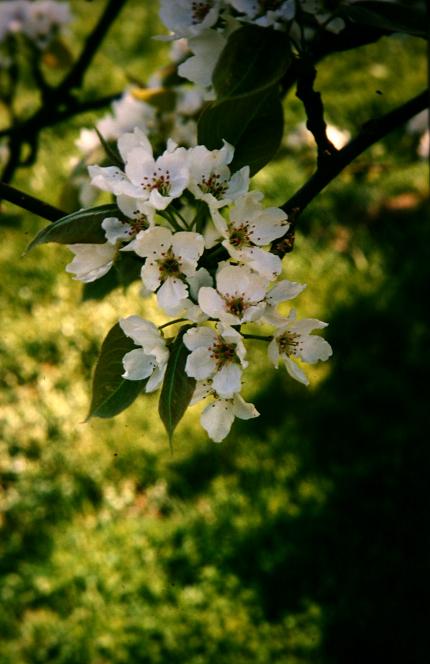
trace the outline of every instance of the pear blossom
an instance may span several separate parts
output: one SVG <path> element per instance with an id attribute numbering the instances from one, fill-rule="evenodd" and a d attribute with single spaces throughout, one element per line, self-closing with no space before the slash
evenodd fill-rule
<path id="1" fill-rule="evenodd" d="M 320 336 L 311 334 L 312 330 L 326 328 L 327 323 L 314 319 L 306 319 L 296 320 L 296 315 L 293 309 L 288 317 L 278 324 L 278 328 L 268 347 L 268 354 L 275 367 L 279 365 L 279 360 L 282 359 L 290 376 L 305 385 L 309 384 L 309 380 L 303 371 L 294 360 L 298 358 L 307 363 L 313 364 L 319 361 L 325 361 L 333 354 L 330 344 Z"/>
<path id="2" fill-rule="evenodd" d="M 214 389 L 210 380 L 197 382 L 191 403 L 192 405 L 209 396 L 214 399 L 206 406 L 201 415 L 200 420 L 203 427 L 214 442 L 220 442 L 227 436 L 236 417 L 243 420 L 247 420 L 259 416 L 259 413 L 253 404 L 246 402 L 238 392 L 227 398 L 222 398 Z"/>
<path id="3" fill-rule="evenodd" d="M 222 149 L 209 150 L 202 144 L 188 150 L 189 180 L 188 188 L 197 199 L 205 201 L 211 209 L 221 208 L 241 196 L 249 189 L 249 167 L 245 166 L 232 175 L 228 165 L 232 161 L 234 154 L 234 147 L 224 140 Z"/>
<path id="4" fill-rule="evenodd" d="M 286 23 L 293 19 L 296 11 L 295 0 L 229 0 L 229 4 L 240 13 L 245 15 L 241 19 L 265 27 L 273 27 L 276 29 L 282 29 Z"/>
<path id="5" fill-rule="evenodd" d="M 121 375 L 128 380 L 142 380 L 149 378 L 144 391 L 148 393 L 155 390 L 159 387 L 163 380 L 169 356 L 169 352 L 164 339 L 159 329 L 150 321 L 144 319 L 137 315 L 133 315 L 119 321 L 120 326 L 126 336 L 130 337 L 136 345 L 141 346 L 141 348 L 135 349 L 125 354 L 123 358 L 124 373 Z"/>
<path id="6" fill-rule="evenodd" d="M 201 288 L 198 295 L 198 302 L 201 309 L 212 318 L 217 319 L 227 325 L 235 325 L 259 319 L 263 315 L 266 305 L 265 299 L 268 282 L 259 275 L 253 272 L 247 266 L 238 266 L 226 265 L 220 269 L 216 276 L 217 288 L 205 287 Z"/>
<path id="7" fill-rule="evenodd" d="M 136 98 L 132 90 L 126 90 L 121 97 L 113 102 L 111 112 L 102 117 L 96 124 L 98 130 L 105 140 L 110 141 L 117 140 L 123 133 L 133 131 L 136 126 L 144 132 L 148 132 L 150 128 L 154 125 L 156 112 L 154 107 L 147 103 Z M 97 134 L 94 130 L 82 129 L 79 137 L 76 143 L 77 147 L 83 152 L 88 152 L 96 148 L 100 145 L 100 140 Z"/>
<path id="8" fill-rule="evenodd" d="M 117 249 L 113 244 L 108 242 L 101 244 L 81 244 L 81 243 L 66 245 L 75 255 L 74 259 L 66 267 L 66 272 L 74 274 L 74 279 L 87 283 L 97 280 L 106 274 L 112 266 Z"/>
<path id="9" fill-rule="evenodd" d="M 227 42 L 227 36 L 220 32 L 213 30 L 207 30 L 199 36 L 189 40 L 188 44 L 191 55 L 183 62 L 178 66 L 178 74 L 182 77 L 190 81 L 203 90 L 204 97 L 207 99 L 214 99 L 215 95 L 212 91 L 212 76 L 217 62 Z"/>
<path id="10" fill-rule="evenodd" d="M 67 3 L 50 0 L 37 0 L 27 3 L 25 19 L 22 26 L 22 32 L 28 37 L 41 47 L 45 46 L 60 28 L 62 26 L 70 22 L 71 18 L 70 8 Z"/>
<path id="11" fill-rule="evenodd" d="M 168 313 L 175 313 L 180 305 L 184 306 L 188 295 L 188 286 L 185 278 L 195 276 L 198 260 L 204 251 L 204 240 L 200 234 L 186 231 L 181 231 L 174 234 L 167 228 L 158 225 L 138 233 L 135 239 L 122 249 L 122 251 L 135 251 L 139 256 L 147 258 L 145 264 L 142 268 L 141 275 L 144 286 L 151 292 L 157 291 L 157 299 L 160 306 Z"/>
<path id="12" fill-rule="evenodd" d="M 242 368 L 246 367 L 249 363 L 245 360 L 246 352 L 242 336 L 234 329 L 228 326 L 218 325 L 216 330 L 208 327 L 195 327 L 188 330 L 183 337 L 183 343 L 191 352 L 187 359 L 185 370 L 188 376 L 193 377 L 199 380 L 211 378 L 213 388 L 221 398 L 230 398 L 241 389 Z"/>
<path id="13" fill-rule="evenodd" d="M 175 39 L 183 37 L 195 37 L 205 30 L 212 27 L 218 20 L 221 4 L 221 0 L 161 0 L 160 5 L 160 17 L 162 21 L 173 33 L 170 39 Z"/>
<path id="14" fill-rule="evenodd" d="M 261 204 L 263 193 L 256 191 L 251 191 L 238 198 L 228 212 L 229 216 L 226 221 L 217 210 L 213 210 L 212 215 L 216 227 L 225 239 L 222 243 L 232 258 L 246 265 L 266 278 L 272 280 L 278 276 L 282 269 L 281 258 L 261 248 L 285 234 L 289 226 L 286 215 L 280 208 L 263 208 Z"/>
<path id="15" fill-rule="evenodd" d="M 121 194 L 146 201 L 154 208 L 158 210 L 164 210 L 174 198 L 179 197 L 183 192 L 188 182 L 188 170 L 185 148 L 178 148 L 174 142 L 169 140 L 165 151 L 158 159 L 154 159 L 151 145 L 147 137 L 138 127 L 132 132 L 125 133 L 118 139 L 118 148 L 125 165 L 125 172 L 115 166 L 104 167 L 96 166 L 89 166 L 89 172 L 92 177 L 92 184 L 102 190 L 111 192 L 117 196 Z"/>
<path id="16" fill-rule="evenodd" d="M 146 202 L 123 195 L 117 196 L 117 204 L 119 208 L 127 218 L 128 220 L 113 218 L 106 218 L 102 223 L 102 227 L 105 231 L 105 235 L 108 241 L 114 244 L 119 240 L 128 241 L 133 239 L 139 232 L 148 228 L 154 225 L 155 210 Z"/>

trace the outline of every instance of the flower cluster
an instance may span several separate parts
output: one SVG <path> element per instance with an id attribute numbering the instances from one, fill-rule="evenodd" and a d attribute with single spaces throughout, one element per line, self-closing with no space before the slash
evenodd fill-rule
<path id="1" fill-rule="evenodd" d="M 62 27 L 71 21 L 71 15 L 69 5 L 65 2 L 58 2 L 54 0 L 7 0 L 0 3 L 0 42 L 12 35 L 19 34 L 23 35 L 39 48 L 43 49 L 57 34 Z"/>
<path id="2" fill-rule="evenodd" d="M 93 185 L 114 195 L 119 212 L 117 217 L 108 217 L 102 223 L 106 239 L 105 244 L 85 244 L 69 245 L 76 257 L 66 268 L 80 281 L 91 282 L 106 274 L 125 252 L 131 252 L 141 263 L 142 296 L 155 294 L 159 308 L 176 319 L 158 328 L 151 322 L 134 315 L 120 321 L 122 331 L 138 346 L 123 357 L 124 378 L 128 380 L 147 380 L 145 390 L 150 393 L 160 386 L 168 364 L 170 340 L 163 333 L 170 323 L 188 322 L 181 339 L 188 352 L 184 370 L 188 377 L 196 381 L 192 404 L 207 398 L 209 402 L 201 416 L 202 425 L 214 441 L 219 442 L 228 434 L 234 418 L 249 419 L 259 415 L 254 406 L 241 397 L 243 374 L 248 365 L 246 342 L 248 338 L 258 338 L 268 345 L 268 356 L 275 367 L 283 360 L 289 375 L 307 385 L 308 380 L 298 361 L 312 364 L 331 356 L 331 347 L 322 337 L 311 333 L 327 325 L 315 319 L 296 320 L 294 310 L 286 318 L 279 310 L 279 304 L 293 300 L 306 286 L 280 277 L 282 269 L 281 259 L 270 251 L 271 243 L 285 235 L 289 227 L 287 216 L 281 209 L 263 206 L 261 192 L 249 190 L 249 167 L 233 170 L 234 148 L 225 141 L 221 149 L 211 150 L 202 145 L 189 148 L 180 147 L 170 140 L 162 154 L 155 154 L 147 136 L 138 128 L 119 137 L 118 148 L 124 166 L 89 166 Z M 259 336 L 247 332 L 247 325 L 257 323 L 272 329 L 271 335 Z"/>
<path id="3" fill-rule="evenodd" d="M 320 30 L 338 33 L 345 28 L 345 21 L 337 15 L 335 9 L 327 10 L 324 0 L 160 0 L 160 17 L 165 26 L 170 30 L 170 35 L 159 39 L 178 40 L 187 39 L 191 56 L 181 63 L 178 69 L 179 74 L 204 90 L 207 99 L 213 99 L 212 82 L 212 75 L 216 64 L 230 34 L 246 23 L 287 32 L 294 46 L 300 50 L 307 47 L 302 42 L 312 40 Z M 353 3 L 358 0 L 340 0 L 338 5 Z"/>

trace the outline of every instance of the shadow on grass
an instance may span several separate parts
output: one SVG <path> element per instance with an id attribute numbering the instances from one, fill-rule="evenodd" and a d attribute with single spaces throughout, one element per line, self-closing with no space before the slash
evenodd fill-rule
<path id="1" fill-rule="evenodd" d="M 310 398 L 277 378 L 256 404 L 263 416 L 249 429 L 257 444 L 269 428 L 277 430 L 274 453 L 284 445 L 299 457 L 299 478 L 311 478 L 329 487 L 325 501 L 317 507 L 302 508 L 297 518 L 284 514 L 268 521 L 246 541 L 242 541 L 230 563 L 243 580 L 258 588 L 267 619 L 276 621 L 309 600 L 322 606 L 322 662 L 351 663 L 375 661 L 426 662 L 430 646 L 427 606 L 427 583 L 430 573 L 428 522 L 429 507 L 430 419 L 427 391 L 430 372 L 428 295 L 430 268 L 430 234 L 424 210 L 384 217 L 377 228 L 377 240 L 386 245 L 387 282 L 376 296 L 362 298 L 331 316 L 329 340 L 335 349 L 330 376 Z M 264 570 L 261 563 L 267 553 L 274 563 Z"/>

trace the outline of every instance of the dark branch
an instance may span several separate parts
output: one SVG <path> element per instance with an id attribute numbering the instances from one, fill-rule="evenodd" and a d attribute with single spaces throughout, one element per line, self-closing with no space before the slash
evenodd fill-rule
<path id="1" fill-rule="evenodd" d="M 62 217 L 66 216 L 67 213 L 53 206 L 23 192 L 3 182 L 0 182 L 0 198 L 10 202 L 24 209 L 52 222 L 56 221 Z"/>
<path id="2" fill-rule="evenodd" d="M 79 57 L 74 65 L 61 84 L 56 88 L 55 93 L 63 96 L 74 88 L 79 87 L 82 82 L 86 72 L 91 63 L 94 56 L 112 24 L 128 0 L 108 0 L 107 4 L 104 11 L 94 29 L 87 39 L 84 47 Z"/>
<path id="3" fill-rule="evenodd" d="M 324 109 L 321 94 L 315 91 L 313 87 L 317 72 L 316 69 L 311 61 L 301 60 L 298 64 L 297 90 L 296 95 L 302 102 L 304 106 L 307 118 L 306 126 L 313 135 L 317 146 L 318 154 L 317 161 L 318 167 L 322 167 L 326 160 L 338 151 L 328 138 L 326 132 L 326 124 L 324 118 Z"/>
<path id="4" fill-rule="evenodd" d="M 309 180 L 281 207 L 288 214 L 293 226 L 298 217 L 320 192 L 350 164 L 369 147 L 383 138 L 395 129 L 402 125 L 418 113 L 428 107 L 429 101 L 428 91 L 426 90 L 401 106 L 378 118 L 372 120 L 364 124 L 358 135 L 343 148 L 325 160 L 324 165 L 319 167 Z M 273 242 L 272 251 L 282 256 L 286 253 L 285 238 Z"/>

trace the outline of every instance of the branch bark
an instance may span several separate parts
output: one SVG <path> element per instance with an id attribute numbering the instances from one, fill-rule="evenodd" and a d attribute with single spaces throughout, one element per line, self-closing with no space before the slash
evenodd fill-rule
<path id="1" fill-rule="evenodd" d="M 364 124 L 359 134 L 340 150 L 324 160 L 324 164 L 318 167 L 313 175 L 281 208 L 287 213 L 293 228 L 297 219 L 302 212 L 327 185 L 331 182 L 350 164 L 369 147 L 386 136 L 392 131 L 402 125 L 418 113 L 428 107 L 429 103 L 428 89 L 388 113 L 378 118 L 371 120 Z M 287 236 L 274 242 L 271 250 L 281 257 L 287 253 L 291 238 L 286 242 Z"/>
<path id="2" fill-rule="evenodd" d="M 12 203 L 47 220 L 52 222 L 56 221 L 67 214 L 67 213 L 37 198 L 23 192 L 11 186 L 4 182 L 0 182 L 0 198 Z"/>

